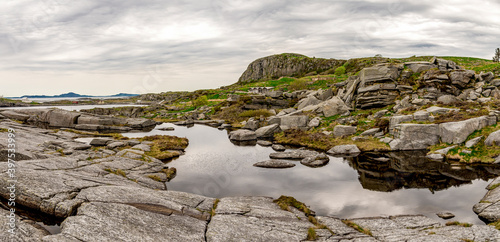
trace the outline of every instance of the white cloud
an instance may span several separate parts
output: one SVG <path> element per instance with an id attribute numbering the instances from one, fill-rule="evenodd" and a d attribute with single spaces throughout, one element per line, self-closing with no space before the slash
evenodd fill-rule
<path id="1" fill-rule="evenodd" d="M 46 1 L 22 0 L 0 2 L 0 83 L 13 87 L 4 91 L 6 96 L 36 93 L 43 90 L 26 84 L 35 79 L 41 85 L 50 86 L 47 95 L 68 91 L 80 92 L 79 77 L 90 76 L 85 82 L 88 86 L 106 85 L 107 89 L 90 89 L 90 94 L 105 90 L 111 94 L 134 86 L 142 72 L 152 65 L 168 65 L 170 73 L 168 85 L 159 86 L 154 92 L 186 89 L 213 88 L 235 82 L 251 61 L 262 56 L 286 52 L 295 52 L 317 57 L 346 58 L 379 55 L 394 57 L 417 55 L 459 55 L 489 58 L 498 44 L 500 18 L 497 13 L 500 5 L 497 1 L 432 1 L 428 0 L 417 2 L 405 0 L 339 1 L 311 0 L 238 1 L 222 0 L 203 1 L 185 0 L 162 1 L 154 0 L 137 2 L 129 0 L 85 1 L 53 0 Z M 65 81 L 65 85 L 54 87 L 63 76 L 56 73 L 72 73 Z"/>

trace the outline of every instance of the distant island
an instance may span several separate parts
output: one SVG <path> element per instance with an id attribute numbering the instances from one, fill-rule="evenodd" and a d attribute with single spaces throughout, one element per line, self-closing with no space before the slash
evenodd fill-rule
<path id="1" fill-rule="evenodd" d="M 24 95 L 20 97 L 12 97 L 15 98 L 83 98 L 102 97 L 129 97 L 138 96 L 138 94 L 133 94 L 121 93 L 113 95 L 104 96 L 100 96 L 84 95 L 78 94 L 73 92 L 69 92 L 63 94 L 50 96 L 44 95 Z"/>

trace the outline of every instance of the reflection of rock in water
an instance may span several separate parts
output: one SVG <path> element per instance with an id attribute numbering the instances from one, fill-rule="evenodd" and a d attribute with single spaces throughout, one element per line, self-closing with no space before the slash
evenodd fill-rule
<path id="1" fill-rule="evenodd" d="M 230 142 L 234 144 L 234 145 L 241 146 L 255 146 L 257 144 L 257 140 L 241 141 L 230 140 Z"/>
<path id="2" fill-rule="evenodd" d="M 360 182 L 364 188 L 369 190 L 389 192 L 403 188 L 427 188 L 432 191 L 437 191 L 446 189 L 453 186 L 459 186 L 463 184 L 470 184 L 472 180 L 480 179 L 485 180 L 497 177 L 500 173 L 500 166 L 488 165 L 452 165 L 448 163 L 430 160 L 425 157 L 426 151 L 408 151 L 406 152 L 376 153 L 364 153 L 357 157 L 350 158 L 346 158 L 352 167 L 358 171 Z"/>

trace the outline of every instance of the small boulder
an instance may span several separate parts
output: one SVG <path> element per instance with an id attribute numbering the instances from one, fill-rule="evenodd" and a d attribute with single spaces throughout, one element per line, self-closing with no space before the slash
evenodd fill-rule
<path id="1" fill-rule="evenodd" d="M 271 146 L 272 146 L 272 142 L 263 140 L 258 140 L 257 143 L 258 145 L 266 147 Z"/>
<path id="2" fill-rule="evenodd" d="M 331 117 L 337 115 L 349 115 L 350 113 L 349 108 L 341 99 L 337 97 L 334 97 L 322 103 L 320 109 L 325 117 Z"/>
<path id="3" fill-rule="evenodd" d="M 271 159 L 271 160 L 264 161 L 253 164 L 253 166 L 265 168 L 290 168 L 295 166 L 295 164 L 287 161 Z"/>
<path id="4" fill-rule="evenodd" d="M 483 137 L 484 136 L 479 136 L 481 137 L 477 137 L 470 140 L 465 143 L 465 146 L 468 148 L 470 148 L 476 145 Z"/>
<path id="5" fill-rule="evenodd" d="M 320 125 L 321 119 L 322 118 L 316 117 L 314 118 L 309 122 L 308 127 L 318 127 Z"/>
<path id="6" fill-rule="evenodd" d="M 250 141 L 255 140 L 257 139 L 256 132 L 248 130 L 243 129 L 239 129 L 241 130 L 238 130 L 230 132 L 229 137 L 230 140 L 237 141 Z"/>
<path id="7" fill-rule="evenodd" d="M 435 214 L 437 215 L 437 216 L 441 218 L 446 220 L 449 219 L 454 218 L 455 216 L 455 215 L 449 212 L 440 212 Z"/>
<path id="8" fill-rule="evenodd" d="M 113 150 L 114 149 L 120 147 L 122 147 L 126 145 L 124 142 L 112 142 L 106 145 L 108 146 L 105 148 Z"/>
<path id="9" fill-rule="evenodd" d="M 110 143 L 114 141 L 112 139 L 100 138 L 95 138 L 90 141 L 90 145 L 95 146 L 105 146 Z"/>
<path id="10" fill-rule="evenodd" d="M 300 150 L 297 150 L 286 152 L 271 153 L 269 156 L 273 159 L 301 159 L 299 160 L 306 158 L 306 157 L 317 156 L 319 153 L 315 151 L 303 149 L 298 149 Z"/>
<path id="11" fill-rule="evenodd" d="M 380 132 L 380 128 L 374 128 L 367 130 L 360 134 L 362 136 L 373 136 L 379 132 Z"/>
<path id="12" fill-rule="evenodd" d="M 301 160 L 301 164 L 310 167 L 318 167 L 325 166 L 329 161 L 329 157 L 325 154 L 319 154 L 319 155 L 308 157 L 305 158 Z"/>
<path id="13" fill-rule="evenodd" d="M 332 155 L 347 155 L 358 154 L 361 152 L 357 146 L 355 145 L 340 145 L 336 146 L 327 151 L 327 154 Z"/>
<path id="14" fill-rule="evenodd" d="M 450 105 L 455 104 L 460 102 L 462 101 L 453 95 L 443 95 L 438 98 L 437 101 L 445 105 Z"/>
<path id="15" fill-rule="evenodd" d="M 334 127 L 334 133 L 333 133 L 335 137 L 342 137 L 349 136 L 355 134 L 357 129 L 355 126 L 342 125 L 338 125 Z"/>
<path id="16" fill-rule="evenodd" d="M 278 124 L 274 124 L 266 126 L 260 128 L 255 131 L 257 138 L 269 138 L 273 137 L 275 133 L 277 133 L 281 132 L 280 125 Z"/>
<path id="17" fill-rule="evenodd" d="M 485 141 L 485 145 L 488 146 L 500 146 L 500 130 L 493 132 L 489 135 Z"/>
<path id="18" fill-rule="evenodd" d="M 285 151 L 286 149 L 283 145 L 275 144 L 273 146 L 272 144 L 272 149 L 279 152 Z"/>
<path id="19" fill-rule="evenodd" d="M 298 103 L 297 109 L 300 110 L 305 108 L 309 106 L 317 105 L 318 104 L 322 101 L 313 96 L 309 96 L 305 98 L 300 100 Z"/>

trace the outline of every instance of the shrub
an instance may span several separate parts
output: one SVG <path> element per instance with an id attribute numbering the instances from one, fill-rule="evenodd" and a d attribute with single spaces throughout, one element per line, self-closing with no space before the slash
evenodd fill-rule
<path id="1" fill-rule="evenodd" d="M 288 88 L 290 91 L 294 91 L 307 89 L 307 84 L 305 80 L 300 80 L 300 79 L 298 80 L 293 82 L 289 84 Z"/>
<path id="2" fill-rule="evenodd" d="M 245 118 L 252 117 L 259 117 L 261 116 L 268 117 L 272 115 L 268 110 L 264 109 L 261 109 L 257 110 L 250 110 L 244 111 L 239 114 L 240 117 L 247 117 Z"/>
<path id="3" fill-rule="evenodd" d="M 346 68 L 343 66 L 339 66 L 341 67 L 336 68 L 334 74 L 337 75 L 342 75 L 346 73 Z"/>

